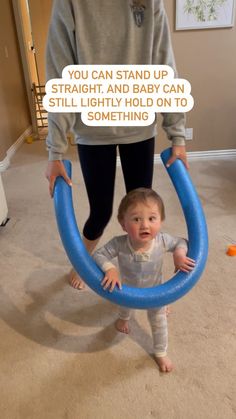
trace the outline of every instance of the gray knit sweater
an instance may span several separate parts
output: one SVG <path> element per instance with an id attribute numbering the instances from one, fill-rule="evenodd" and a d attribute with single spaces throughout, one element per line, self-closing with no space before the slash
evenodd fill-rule
<path id="1" fill-rule="evenodd" d="M 162 0 L 146 0 L 145 4 L 143 24 L 139 26 L 135 20 L 133 10 L 131 6 L 133 0 L 54 0 L 49 30 L 46 55 L 47 79 L 56 78 L 61 78 L 62 71 L 65 66 L 71 64 L 164 64 L 169 65 L 176 71 L 169 30 L 168 23 Z M 131 143 L 145 140 L 156 135 L 156 122 L 149 126 L 137 127 L 133 126 L 125 127 L 121 126 L 99 127 L 86 126 L 82 121 L 79 113 L 49 113 L 48 120 L 49 130 L 47 140 L 47 147 L 49 151 L 49 160 L 61 160 L 67 149 L 67 141 L 66 134 L 70 131 L 74 132 L 76 143 L 92 145 L 98 144 L 112 144 Z M 185 145 L 185 115 L 181 113 L 163 113 L 163 127 L 172 143 L 176 145 Z"/>

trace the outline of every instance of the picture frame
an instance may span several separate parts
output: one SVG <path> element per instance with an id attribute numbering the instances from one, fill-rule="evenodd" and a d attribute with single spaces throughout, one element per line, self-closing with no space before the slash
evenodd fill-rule
<path id="1" fill-rule="evenodd" d="M 234 26 L 235 10 L 235 0 L 211 0 L 207 1 L 201 0 L 176 0 L 176 30 L 182 30 L 219 28 L 232 27 Z"/>

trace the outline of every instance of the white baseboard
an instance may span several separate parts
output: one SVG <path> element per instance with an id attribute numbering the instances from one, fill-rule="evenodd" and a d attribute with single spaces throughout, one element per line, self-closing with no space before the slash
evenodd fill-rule
<path id="1" fill-rule="evenodd" d="M 188 161 L 201 160 L 205 160 L 226 159 L 236 159 L 236 149 L 229 149 L 227 150 L 221 150 L 203 151 L 191 152 L 187 152 Z M 154 164 L 157 164 L 161 162 L 160 154 L 155 154 L 154 157 Z M 118 155 L 117 160 L 117 166 L 121 166 L 120 158 Z"/>
<path id="2" fill-rule="evenodd" d="M 0 162 L 0 172 L 4 172 L 9 166 L 10 165 L 10 161 L 12 157 L 25 140 L 25 138 L 31 134 L 32 132 L 32 126 L 29 126 L 24 132 L 16 141 L 7 151 L 6 153 L 6 157 L 1 161 Z"/>
<path id="3" fill-rule="evenodd" d="M 1 172 L 0 175 L 0 227 L 4 225 L 6 222 L 8 213 L 8 209 L 7 205 L 6 198 L 3 186 L 1 176 Z"/>
<path id="4" fill-rule="evenodd" d="M 236 149 L 228 149 L 224 150 L 215 150 L 205 151 L 187 152 L 187 156 L 189 161 L 198 160 L 222 159 L 236 159 Z M 32 133 L 32 126 L 29 126 L 25 131 L 17 140 L 7 151 L 6 156 L 4 160 L 0 161 L 0 172 L 4 171 L 8 168 L 10 164 L 10 160 L 17 150 L 25 140 L 26 137 Z M 161 162 L 160 154 L 154 154 L 154 164 L 157 164 Z M 117 166 L 121 166 L 120 158 L 118 155 L 117 160 Z"/>

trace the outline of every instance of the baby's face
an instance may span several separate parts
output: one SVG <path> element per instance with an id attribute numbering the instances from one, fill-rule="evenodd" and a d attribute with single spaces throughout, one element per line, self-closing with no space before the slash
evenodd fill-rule
<path id="1" fill-rule="evenodd" d="M 139 203 L 133 206 L 129 207 L 127 211 L 121 224 L 124 231 L 126 231 L 130 239 L 132 245 L 137 248 L 139 247 L 143 247 L 151 241 L 157 234 L 160 230 L 162 221 L 161 220 L 161 215 L 157 203 L 152 199 L 148 199 L 146 203 Z"/>

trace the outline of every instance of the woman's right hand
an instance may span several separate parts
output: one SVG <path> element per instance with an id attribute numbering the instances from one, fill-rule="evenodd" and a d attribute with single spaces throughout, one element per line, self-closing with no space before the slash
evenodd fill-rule
<path id="1" fill-rule="evenodd" d="M 53 161 L 49 161 L 47 166 L 45 175 L 49 182 L 49 191 L 52 198 L 53 196 L 55 183 L 56 179 L 58 176 L 62 176 L 66 182 L 69 186 L 72 186 L 72 182 L 70 178 L 68 176 L 66 172 L 65 167 L 62 161 L 60 160 L 57 160 Z"/>

